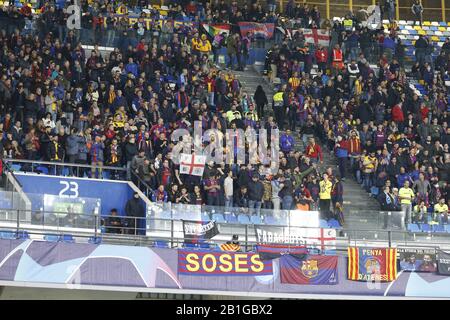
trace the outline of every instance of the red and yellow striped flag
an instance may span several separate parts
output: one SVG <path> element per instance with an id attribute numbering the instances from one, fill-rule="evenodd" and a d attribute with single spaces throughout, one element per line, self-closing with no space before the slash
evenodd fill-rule
<path id="1" fill-rule="evenodd" d="M 397 276 L 397 248 L 368 248 L 348 247 L 348 280 L 365 281 L 372 281 L 389 282 L 395 280 Z"/>
<path id="2" fill-rule="evenodd" d="M 222 244 L 220 247 L 222 251 L 231 251 L 236 252 L 241 250 L 241 248 L 239 244 L 235 244 L 231 243 L 230 244 L 224 243 L 226 244 Z"/>

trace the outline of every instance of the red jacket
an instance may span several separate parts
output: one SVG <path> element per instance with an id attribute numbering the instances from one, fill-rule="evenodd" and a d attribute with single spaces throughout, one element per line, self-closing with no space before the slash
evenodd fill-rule
<path id="1" fill-rule="evenodd" d="M 392 120 L 396 122 L 403 122 L 404 120 L 404 115 L 402 110 L 400 106 L 398 104 L 394 106 L 392 110 Z"/>
<path id="2" fill-rule="evenodd" d="M 320 50 L 318 50 L 315 52 L 315 56 L 317 63 L 327 63 L 328 61 L 328 51 L 324 49 Z"/>
<path id="3" fill-rule="evenodd" d="M 306 154 L 309 158 L 313 158 L 315 159 L 320 158 L 320 161 L 323 161 L 323 155 L 321 149 L 321 148 L 318 144 L 314 144 L 314 146 L 308 145 L 306 149 Z"/>

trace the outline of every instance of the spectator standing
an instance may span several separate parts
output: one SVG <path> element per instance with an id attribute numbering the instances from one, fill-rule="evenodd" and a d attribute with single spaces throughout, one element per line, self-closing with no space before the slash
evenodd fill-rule
<path id="1" fill-rule="evenodd" d="M 125 207 L 125 211 L 128 218 L 127 221 L 127 228 L 128 234 L 137 235 L 141 233 L 137 231 L 139 230 L 141 225 L 142 219 L 145 219 L 145 209 L 140 198 L 138 193 L 136 191 L 132 198 L 128 200 Z"/>
<path id="2" fill-rule="evenodd" d="M 413 191 L 409 186 L 409 181 L 405 181 L 404 185 L 403 187 L 399 189 L 399 197 L 402 209 L 404 213 L 404 226 L 406 226 L 411 223 L 412 213 L 412 200 L 413 202 L 415 196 Z"/>
<path id="3" fill-rule="evenodd" d="M 411 8 L 411 10 L 414 16 L 414 24 L 412 25 L 416 25 L 417 20 L 418 21 L 420 25 L 421 29 L 422 27 L 422 16 L 424 8 L 423 7 L 420 0 L 414 0 L 414 2 Z"/>

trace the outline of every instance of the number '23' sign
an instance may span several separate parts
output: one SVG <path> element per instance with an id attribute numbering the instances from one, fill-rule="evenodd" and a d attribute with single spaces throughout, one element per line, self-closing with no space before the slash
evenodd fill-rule
<path id="1" fill-rule="evenodd" d="M 79 195 L 78 187 L 79 189 L 79 187 L 77 182 L 70 181 L 72 182 L 64 181 L 60 181 L 60 184 L 64 186 L 59 193 L 59 196 L 64 197 L 77 198 Z"/>

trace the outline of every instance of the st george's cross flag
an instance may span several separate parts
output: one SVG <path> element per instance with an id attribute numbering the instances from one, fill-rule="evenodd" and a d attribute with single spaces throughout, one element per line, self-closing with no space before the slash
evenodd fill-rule
<path id="1" fill-rule="evenodd" d="M 316 45 L 329 46 L 330 40 L 331 39 L 329 31 L 322 29 L 318 29 L 312 28 L 314 29 L 300 29 L 300 31 L 302 31 L 305 38 L 305 42 L 308 43 L 314 44 Z"/>
<path id="2" fill-rule="evenodd" d="M 197 176 L 203 176 L 204 169 L 206 160 L 206 156 L 202 155 L 188 154 L 180 154 L 180 174 L 185 174 Z"/>

